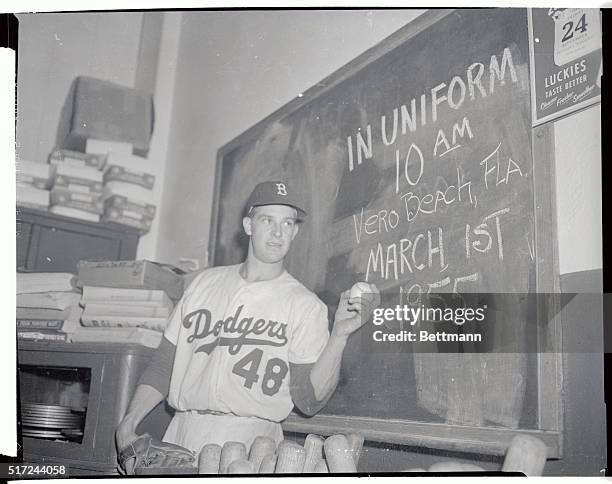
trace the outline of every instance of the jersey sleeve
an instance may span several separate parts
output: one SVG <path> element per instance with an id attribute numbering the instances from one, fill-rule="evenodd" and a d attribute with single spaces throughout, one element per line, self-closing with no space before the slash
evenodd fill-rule
<path id="1" fill-rule="evenodd" d="M 304 311 L 304 315 L 297 325 L 292 335 L 289 350 L 289 362 L 299 364 L 315 363 L 329 340 L 328 317 L 327 307 L 321 301 L 317 300 Z"/>
<path id="2" fill-rule="evenodd" d="M 191 281 L 185 290 L 181 298 L 174 308 L 170 316 L 165 330 L 164 331 L 164 337 L 171 343 L 176 346 L 178 341 L 178 337 L 183 317 L 183 310 L 186 299 L 190 297 L 194 287 L 202 277 L 204 273 L 203 272 Z"/>
<path id="3" fill-rule="evenodd" d="M 168 396 L 173 363 L 176 350 L 176 346 L 169 342 L 164 336 L 160 344 L 140 378 L 137 384 L 143 384 L 151 386 L 159 391 L 164 397 Z"/>
<path id="4" fill-rule="evenodd" d="M 177 304 L 171 314 L 165 330 L 164 331 L 164 337 L 171 343 L 176 346 L 178 340 L 178 336 L 182 319 L 182 310 L 184 298 L 184 295 Z"/>
<path id="5" fill-rule="evenodd" d="M 290 392 L 293 403 L 305 416 L 312 416 L 319 412 L 326 404 L 336 389 L 336 385 L 334 385 L 323 399 L 317 400 L 310 376 L 314 364 L 300 364 L 290 363 Z"/>

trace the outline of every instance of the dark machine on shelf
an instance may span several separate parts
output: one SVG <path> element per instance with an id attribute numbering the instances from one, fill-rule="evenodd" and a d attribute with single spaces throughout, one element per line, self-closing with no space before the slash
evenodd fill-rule
<path id="1" fill-rule="evenodd" d="M 114 431 L 125 412 L 140 375 L 151 357 L 153 350 L 133 344 L 39 342 L 19 341 L 18 368 L 20 395 L 20 428 L 23 441 L 23 456 L 25 462 L 40 462 L 66 465 L 71 475 L 111 475 L 117 473 L 116 454 Z M 161 438 L 171 418 L 171 414 L 161 403 L 142 423 L 139 430 Z"/>

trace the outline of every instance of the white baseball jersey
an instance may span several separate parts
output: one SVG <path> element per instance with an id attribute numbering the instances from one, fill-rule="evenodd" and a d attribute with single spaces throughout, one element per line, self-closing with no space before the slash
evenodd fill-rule
<path id="1" fill-rule="evenodd" d="M 248 282 L 239 273 L 240 264 L 209 269 L 196 278 L 189 287 L 172 315 L 164 336 L 177 347 L 170 385 L 168 403 L 177 410 L 209 410 L 230 413 L 240 416 L 253 416 L 278 422 L 286 418 L 293 408 L 289 386 L 289 362 L 301 364 L 315 363 L 329 339 L 327 308 L 317 297 L 286 271 L 273 280 Z"/>

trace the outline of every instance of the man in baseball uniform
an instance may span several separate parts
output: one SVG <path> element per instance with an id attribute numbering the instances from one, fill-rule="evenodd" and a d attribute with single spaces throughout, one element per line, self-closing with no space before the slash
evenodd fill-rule
<path id="1" fill-rule="evenodd" d="M 122 449 L 137 439 L 136 426 L 165 397 L 176 412 L 162 440 L 198 452 L 206 443 L 244 442 L 247 450 L 257 435 L 269 436 L 279 443 L 283 438 L 281 423 L 296 405 L 306 415 L 313 415 L 323 407 L 335 389 L 339 378 L 342 356 L 348 337 L 368 320 L 380 300 L 377 288 L 373 285 L 359 297 L 350 299 L 348 290 L 342 293 L 330 335 L 327 307 L 310 291 L 285 270 L 283 263 L 306 212 L 287 183 L 270 181 L 258 184 L 249 198 L 242 227 L 249 238 L 248 256 L 242 264 L 208 269 L 194 279 L 173 312 L 158 350 L 139 382 L 133 398 L 116 434 L 118 448 Z"/>

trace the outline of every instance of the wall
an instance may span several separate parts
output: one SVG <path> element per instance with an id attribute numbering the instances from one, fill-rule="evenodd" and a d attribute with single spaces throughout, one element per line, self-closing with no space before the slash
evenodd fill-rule
<path id="1" fill-rule="evenodd" d="M 18 83 L 17 159 L 46 162 L 48 155 L 54 146 L 60 111 L 72 81 L 76 75 L 88 75 L 133 87 L 135 79 L 143 13 L 65 13 L 61 14 L 19 14 Z"/>
<path id="2" fill-rule="evenodd" d="M 157 242 L 160 233 L 167 234 L 167 229 L 160 222 L 160 216 L 163 193 L 167 188 L 167 171 L 172 172 L 174 165 L 173 160 L 169 156 L 169 135 L 173 122 L 172 116 L 174 101 L 177 55 L 179 46 L 182 12 L 167 12 L 165 13 L 145 13 L 143 27 L 151 27 L 147 30 L 158 36 L 158 48 L 154 49 L 155 55 L 149 52 L 142 58 L 143 62 L 139 64 L 139 73 L 137 77 L 153 91 L 153 98 L 155 110 L 155 126 L 148 155 L 148 159 L 151 167 L 156 176 L 156 181 L 153 188 L 153 197 L 158 207 L 158 214 L 153 220 L 150 231 L 140 238 L 136 259 L 159 260 L 156 253 Z"/>
<path id="3" fill-rule="evenodd" d="M 601 109 L 599 104 L 564 118 L 555 122 L 556 169 L 556 197 L 559 252 L 559 268 L 561 275 L 581 271 L 602 268 L 602 193 L 601 170 Z"/>
<path id="4" fill-rule="evenodd" d="M 410 21 L 421 12 L 412 10 L 348 11 L 305 11 L 191 12 L 183 14 L 170 137 L 165 185 L 159 224 L 164 229 L 159 235 L 156 253 L 157 260 L 175 263 L 182 257 L 197 260 L 199 264 L 205 263 L 208 244 L 214 173 L 218 148 L 390 34 Z"/>
<path id="5" fill-rule="evenodd" d="M 602 293 L 602 245 L 601 106 L 597 105 L 554 122 L 557 223 L 561 292 Z M 606 427 L 603 376 L 603 309 L 574 304 L 565 309 L 567 313 L 563 321 L 563 336 L 565 352 L 563 360 L 565 408 L 564 425 L 565 460 L 548 464 L 548 472 L 578 475 L 597 475 L 606 465 L 606 437 L 604 431 Z M 574 351 L 578 343 L 584 346 L 593 350 L 580 352 Z"/>

